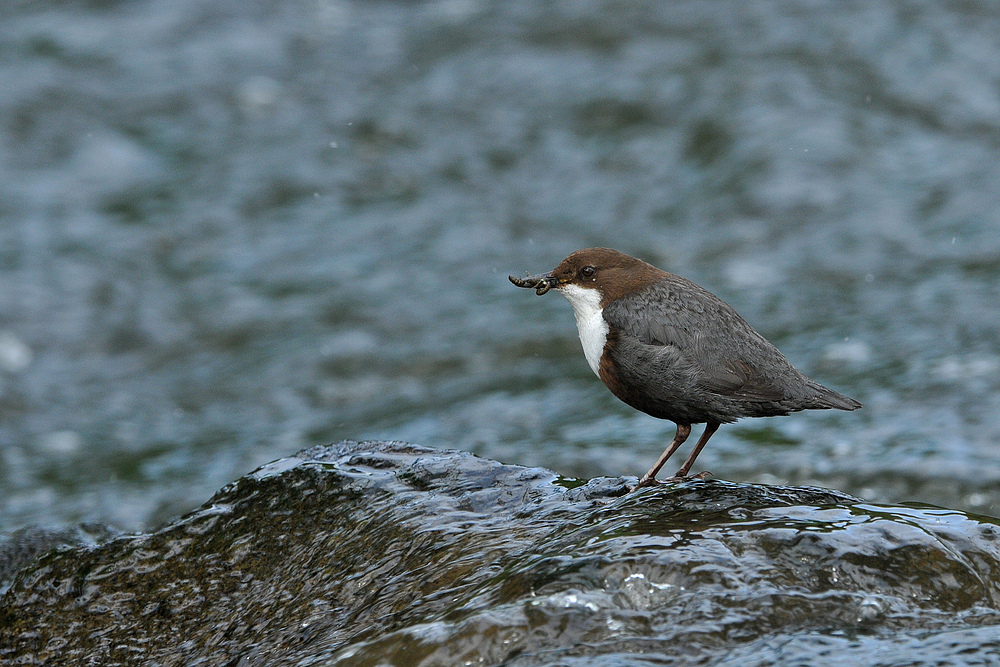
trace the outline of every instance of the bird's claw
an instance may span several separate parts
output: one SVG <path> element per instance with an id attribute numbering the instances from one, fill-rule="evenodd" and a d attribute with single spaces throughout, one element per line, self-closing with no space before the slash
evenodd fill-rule
<path id="1" fill-rule="evenodd" d="M 682 475 L 684 476 L 675 475 L 662 481 L 668 483 L 677 483 L 695 480 L 704 480 L 713 476 L 711 472 L 707 471 L 703 471 L 693 475 Z"/>
<path id="2" fill-rule="evenodd" d="M 707 471 L 703 471 L 693 475 L 676 476 L 678 475 L 667 478 L 661 480 L 654 477 L 646 478 L 641 479 L 635 486 L 631 488 L 631 491 L 636 491 L 642 488 L 654 486 L 659 486 L 665 484 L 673 484 L 695 480 L 704 480 L 713 476 L 711 472 Z"/>

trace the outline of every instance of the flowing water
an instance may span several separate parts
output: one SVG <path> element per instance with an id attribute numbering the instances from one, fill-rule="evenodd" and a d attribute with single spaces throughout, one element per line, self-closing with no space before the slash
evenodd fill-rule
<path id="1" fill-rule="evenodd" d="M 539 299 L 508 284 L 507 273 L 548 270 L 572 249 L 611 245 L 699 282 L 726 299 L 806 373 L 864 402 L 854 414 L 804 414 L 722 428 L 700 462 L 722 479 L 823 484 L 880 501 L 916 500 L 989 512 L 1000 484 L 1000 213 L 997 208 L 1000 17 L 991 5 L 743 3 L 722 11 L 717 3 L 339 2 L 146 2 L 9 2 L 0 11 L 0 278 L 0 528 L 95 519 L 128 529 L 149 526 L 189 508 L 251 468 L 306 446 L 348 438 L 387 437 L 470 451 L 508 462 L 549 467 L 569 476 L 640 474 L 672 435 L 673 427 L 620 405 L 587 370 L 568 305 L 554 294 Z"/>

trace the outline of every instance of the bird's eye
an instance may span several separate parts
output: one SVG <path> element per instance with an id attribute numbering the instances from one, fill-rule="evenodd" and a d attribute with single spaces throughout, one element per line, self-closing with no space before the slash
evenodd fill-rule
<path id="1" fill-rule="evenodd" d="M 584 267 L 580 270 L 580 274 L 584 277 L 592 277 L 595 273 L 595 267 L 589 265 Z"/>

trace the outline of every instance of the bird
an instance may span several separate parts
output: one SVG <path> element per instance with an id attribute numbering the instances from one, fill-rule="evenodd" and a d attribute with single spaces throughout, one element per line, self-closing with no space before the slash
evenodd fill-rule
<path id="1" fill-rule="evenodd" d="M 572 306 L 584 354 L 591 369 L 618 399 L 643 413 L 676 423 L 676 432 L 671 442 L 634 488 L 656 485 L 660 469 L 690 435 L 692 425 L 705 423 L 705 430 L 682 466 L 668 482 L 686 480 L 699 454 L 720 426 L 744 418 L 778 416 L 809 409 L 834 409 L 853 411 L 863 406 L 858 401 L 815 382 L 794 368 L 779 350 L 754 329 L 726 302 L 697 284 L 614 249 L 596 247 L 574 251 L 549 273 L 508 278 L 515 286 L 534 289 L 539 296 L 555 288 Z"/>

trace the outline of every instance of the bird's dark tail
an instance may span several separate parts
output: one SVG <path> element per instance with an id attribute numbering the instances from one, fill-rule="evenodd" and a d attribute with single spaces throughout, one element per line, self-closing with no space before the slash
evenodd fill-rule
<path id="1" fill-rule="evenodd" d="M 810 380 L 809 382 L 812 389 L 816 392 L 813 398 L 814 404 L 809 407 L 813 409 L 836 409 L 848 411 L 852 411 L 861 408 L 862 404 L 856 400 Z"/>

